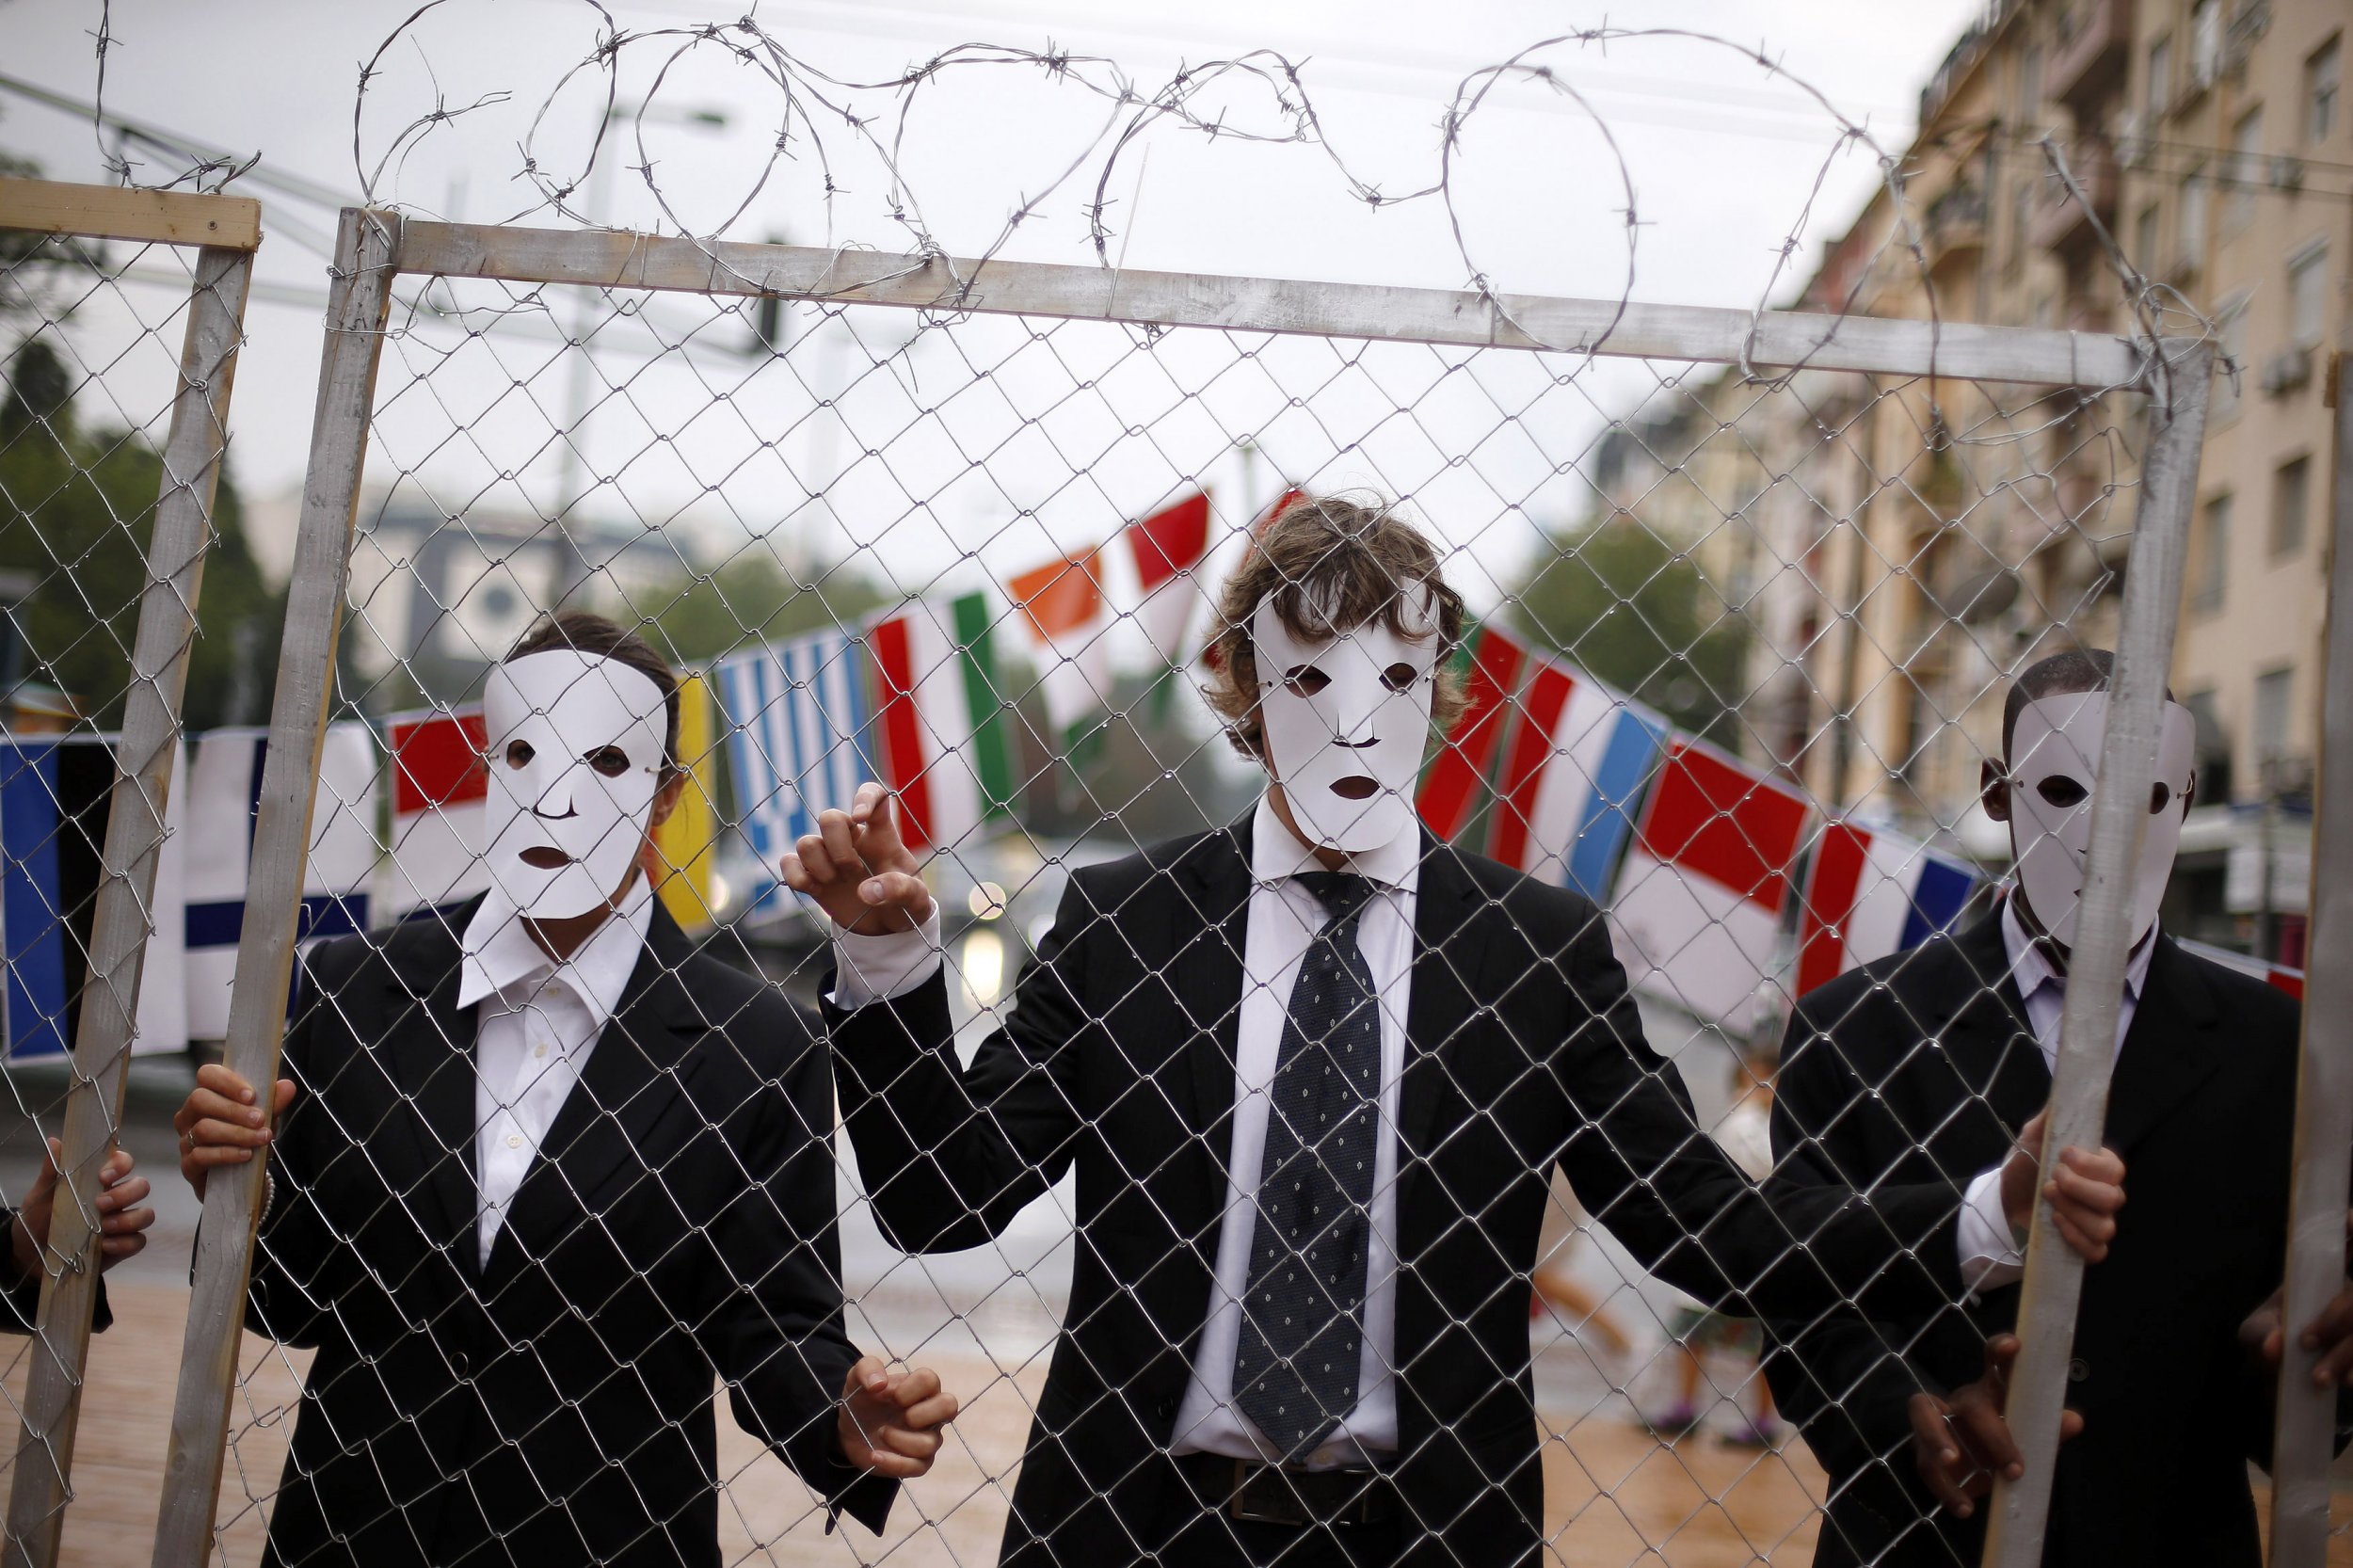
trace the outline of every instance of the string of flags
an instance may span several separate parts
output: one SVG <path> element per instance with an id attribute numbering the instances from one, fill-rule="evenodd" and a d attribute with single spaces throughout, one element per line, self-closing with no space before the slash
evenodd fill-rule
<path id="1" fill-rule="evenodd" d="M 1501 625 L 1475 626 L 1459 656 L 1468 701 L 1427 765 L 1416 803 L 1427 830 L 1595 901 L 1636 988 L 1735 1032 L 1762 1024 L 1774 1002 L 1950 930 L 1988 888 L 1977 868 L 1886 827 L 1828 818 L 1788 783 L 1703 740 Z M 788 910 L 772 868 L 824 809 L 848 807 L 861 782 L 878 778 L 896 794 L 912 845 L 949 854 L 1012 825 L 1016 781 L 1010 693 L 999 644 L 1008 640 L 1032 659 L 1049 725 L 1066 748 L 1109 696 L 1108 632 L 1114 618 L 1134 619 L 1156 659 L 1181 667 L 1203 596 L 1193 575 L 1210 547 L 1209 498 L 1197 492 L 1122 530 L 1141 597 L 1116 618 L 1102 584 L 1108 545 L 1067 554 L 992 589 L 906 601 L 861 626 L 800 635 L 728 656 L 681 684 L 680 752 L 691 787 L 655 839 L 664 901 L 689 929 Z M 304 943 L 452 909 L 484 890 L 485 732 L 478 706 L 330 726 L 324 749 L 298 934 Z M 11 1061 L 71 1049 L 115 762 L 104 737 L 0 737 L 0 947 L 8 967 L 0 1004 Z M 198 736 L 175 764 L 135 1049 L 167 1051 L 225 1032 L 266 735 L 236 728 Z M 2301 996 L 2299 971 L 2185 942 L 2194 951 Z M 721 863 L 761 867 L 765 881 L 718 896 Z M 720 851 L 731 834 L 746 854 L 730 863 Z"/>

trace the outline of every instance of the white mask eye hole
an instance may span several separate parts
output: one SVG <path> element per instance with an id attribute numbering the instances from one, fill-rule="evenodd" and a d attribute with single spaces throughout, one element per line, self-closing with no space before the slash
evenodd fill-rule
<path id="1" fill-rule="evenodd" d="M 1331 678 L 1318 666 L 1310 664 L 1295 666 L 1286 672 L 1283 679 L 1284 687 L 1293 696 L 1304 697 L 1314 697 L 1327 688 Z"/>
<path id="2" fill-rule="evenodd" d="M 1419 673 L 1412 664 L 1400 662 L 1387 667 L 1383 673 L 1383 682 L 1389 691 L 1401 693 L 1410 690 Z"/>
<path id="3" fill-rule="evenodd" d="M 2061 809 L 2068 809 L 2079 805 L 2089 797 L 2089 792 L 2081 782 L 2066 775 L 2053 775 L 2036 785 L 2037 792 L 2047 804 Z"/>
<path id="4" fill-rule="evenodd" d="M 536 754 L 535 749 L 527 741 L 516 739 L 510 741 L 505 748 L 504 760 L 508 768 L 520 770 L 529 765 Z"/>
<path id="5" fill-rule="evenodd" d="M 2166 783 L 2160 780 L 2153 783 L 2150 811 L 2152 815 L 2159 814 L 2164 810 L 2171 797 L 2171 791 Z"/>
<path id="6" fill-rule="evenodd" d="M 594 771 L 606 777 L 619 777 L 630 771 L 630 760 L 626 753 L 616 745 L 606 745 L 584 755 L 584 760 Z"/>

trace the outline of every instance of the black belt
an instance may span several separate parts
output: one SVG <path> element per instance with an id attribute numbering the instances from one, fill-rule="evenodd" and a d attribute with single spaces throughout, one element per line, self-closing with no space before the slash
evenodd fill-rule
<path id="1" fill-rule="evenodd" d="M 1354 1468 L 1311 1471 L 1206 1453 L 1177 1455 L 1175 1462 L 1198 1499 L 1239 1521 L 1293 1527 L 1369 1525 L 1386 1522 L 1398 1514 L 1398 1500 L 1392 1480 L 1375 1469 Z"/>

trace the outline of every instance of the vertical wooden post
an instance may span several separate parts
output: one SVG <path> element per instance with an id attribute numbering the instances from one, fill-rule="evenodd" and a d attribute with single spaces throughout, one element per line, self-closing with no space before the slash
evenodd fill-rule
<path id="1" fill-rule="evenodd" d="M 2131 872 L 2145 828 L 2192 517 L 2213 369 L 2213 347 L 2203 343 L 2151 366 L 2151 434 L 2125 584 L 2077 938 L 2073 950 L 2045 1141 L 2052 1155 L 2068 1146 L 2093 1149 L 2101 1144 L 2130 938 Z M 2056 1233 L 2048 1203 L 2037 1202 L 2015 1332 L 2023 1343 L 2009 1388 L 2008 1417 L 2025 1466 L 2021 1480 L 1997 1479 L 1991 1501 L 1985 1568 L 2040 1568 L 2084 1264 Z"/>
<path id="2" fill-rule="evenodd" d="M 198 252 L 175 398 L 162 457 L 163 480 L 153 519 L 112 792 L 63 1128 L 60 1190 L 48 1234 L 37 1339 L 32 1349 L 8 1505 L 5 1560 L 45 1567 L 57 1557 L 101 1264 L 93 1202 L 120 1125 L 173 762 L 181 739 L 181 710 L 203 563 L 212 540 L 215 496 L 227 447 L 227 418 L 252 267 L 252 249 L 206 247 Z"/>
<path id="3" fill-rule="evenodd" d="M 2345 355 L 2330 362 L 2328 385 L 2334 410 L 2328 603 L 2310 903 L 2311 915 L 2282 1321 L 2286 1328 L 2276 1407 L 2270 1560 L 2275 1568 L 2319 1568 L 2327 1555 L 2337 1396 L 2310 1381 L 2316 1356 L 2299 1348 L 2297 1332 L 2317 1315 L 2345 1281 L 2347 1191 L 2353 1176 L 2353 966 L 2342 961 L 2353 947 L 2353 386 L 2347 386 Z"/>
<path id="4" fill-rule="evenodd" d="M 333 680 L 349 553 L 400 229 L 396 215 L 346 208 L 340 220 L 317 403 L 256 825 L 225 1049 L 225 1064 L 250 1082 L 267 1086 L 278 1075 L 318 771 Z M 217 1171 L 207 1186 L 152 1560 L 160 1568 L 199 1568 L 209 1554 L 265 1165 L 259 1160 L 239 1171 Z"/>

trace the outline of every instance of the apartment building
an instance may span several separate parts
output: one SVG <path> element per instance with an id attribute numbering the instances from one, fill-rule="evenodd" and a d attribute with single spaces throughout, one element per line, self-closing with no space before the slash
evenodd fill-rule
<path id="1" fill-rule="evenodd" d="M 2212 320 L 2233 368 L 2215 386 L 2172 682 L 2198 717 L 2203 783 L 2167 917 L 2183 934 L 2300 959 L 2323 606 L 2329 417 L 2319 395 L 2330 351 L 2349 346 L 2345 278 L 2353 243 L 2353 136 L 2341 88 L 2349 12 L 2338 0 L 2015 0 L 1990 8 L 1923 89 L 1920 128 L 1896 182 L 1827 252 L 1797 308 L 2115 332 L 2185 329 L 2193 311 Z M 2145 424 L 2137 399 L 1806 373 L 1769 386 L 1728 376 L 1701 400 L 1749 399 L 1740 437 L 1765 475 L 1744 515 L 1760 547 L 1743 604 L 1756 630 L 1748 726 L 1761 757 L 1780 763 L 1823 800 L 1996 857 L 2006 842 L 1973 808 L 1979 760 L 1999 750 L 1999 694 L 2016 668 L 2071 641 L 2114 637 L 2116 572 L 2126 557 Z"/>

